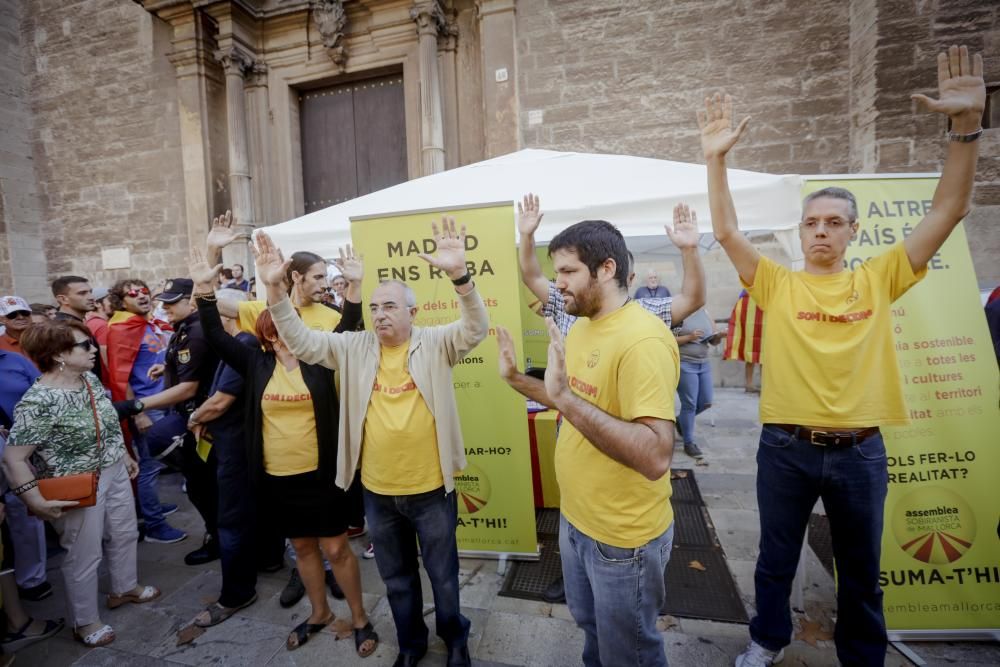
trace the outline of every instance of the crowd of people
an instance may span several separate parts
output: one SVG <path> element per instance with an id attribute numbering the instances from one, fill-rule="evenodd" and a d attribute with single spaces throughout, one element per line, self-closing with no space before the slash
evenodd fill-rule
<path id="1" fill-rule="evenodd" d="M 395 624 L 399 667 L 417 665 L 429 648 L 417 549 L 433 591 L 436 632 L 446 644 L 448 666 L 469 665 L 469 621 L 460 608 L 455 478 L 467 465 L 451 370 L 490 334 L 489 315 L 466 264 L 465 229 L 448 216 L 432 226 L 435 253 L 420 256 L 453 285 L 460 318 L 446 325 L 418 327 L 416 295 L 403 281 L 381 281 L 362 306 L 362 262 L 347 247 L 333 263 L 340 274 L 331 287 L 325 258 L 303 250 L 287 258 L 265 232 L 257 233 L 253 249 L 261 301 L 247 299 L 250 282 L 239 264 L 223 270 L 220 250 L 238 240 L 231 213 L 217 218 L 185 274 L 153 290 L 139 277 L 120 280 L 108 290 L 94 289 L 84 276 L 62 276 L 51 283 L 57 306 L 51 314 L 17 296 L 0 297 L 0 415 L 3 439 L 4 562 L 13 564 L 13 576 L 0 576 L 6 620 L 5 650 L 50 636 L 64 627 L 63 619 L 32 620 L 17 599 L 38 600 L 53 593 L 45 577 L 45 520 L 51 524 L 65 553 L 60 567 L 73 637 L 91 648 L 115 641 L 115 630 L 101 619 L 97 576 L 103 564 L 110 576 L 106 607 L 153 602 L 161 591 L 138 578 L 136 554 L 140 531 L 148 543 L 174 543 L 188 536 L 168 522 L 177 506 L 161 503 L 156 480 L 168 464 L 183 471 L 188 498 L 204 522 L 204 540 L 183 559 L 191 566 L 221 560 L 222 591 L 192 622 L 203 627 L 215 626 L 256 601 L 257 573 L 280 569 L 287 553 L 296 566 L 279 602 L 288 607 L 307 594 L 311 613 L 288 634 L 287 648 L 293 651 L 335 621 L 326 593 L 346 600 L 357 655 L 372 655 L 380 639 L 364 608 L 358 559 L 348 540 L 367 531 Z M 731 99 L 717 95 L 698 114 L 714 232 L 748 292 L 742 306 L 767 312 L 767 336 L 744 332 L 745 362 L 769 358 L 763 370 L 757 476 L 761 534 L 750 645 L 735 665 L 749 667 L 777 663 L 791 638 L 789 596 L 809 512 L 821 496 L 830 519 L 838 574 L 837 652 L 844 665 L 882 665 L 888 644 L 877 575 L 888 467 L 879 425 L 906 421 L 890 328 L 890 304 L 924 277 L 928 262 L 969 208 L 984 98 L 981 58 L 956 47 L 939 57 L 940 100 L 920 99 L 931 110 L 948 114 L 951 124 L 946 162 L 930 211 L 909 237 L 853 271 L 844 269 L 845 251 L 858 229 L 857 203 L 849 191 L 828 187 L 805 198 L 799 231 L 806 267 L 795 273 L 762 256 L 740 232 L 726 177 L 726 158 L 748 123 L 734 123 Z M 517 205 L 521 278 L 539 300 L 551 340 L 543 378 L 520 372 L 511 333 L 497 326 L 500 377 L 518 393 L 560 412 L 555 467 L 561 494 L 560 547 L 565 601 L 585 636 L 582 663 L 591 666 L 667 664 L 657 617 L 667 595 L 663 575 L 675 537 L 669 473 L 677 432 L 688 455 L 702 456 L 694 438 L 695 416 L 713 402 L 706 349 L 722 337 L 704 310 L 705 284 L 694 211 L 679 204 L 665 232 L 681 253 L 685 276 L 679 293 L 671 297 L 653 272 L 632 299 L 633 259 L 620 232 L 606 221 L 582 221 L 563 230 L 548 244 L 555 279 L 542 275 L 533 238 L 542 218 L 539 197 L 529 194 Z M 846 327 L 796 318 L 797 312 L 818 310 L 835 315 L 859 309 L 873 314 Z M 363 326 L 362 307 L 369 309 L 371 330 Z"/>

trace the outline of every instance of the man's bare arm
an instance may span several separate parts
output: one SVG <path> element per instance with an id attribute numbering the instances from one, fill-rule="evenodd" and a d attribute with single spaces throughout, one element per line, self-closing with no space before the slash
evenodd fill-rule
<path id="1" fill-rule="evenodd" d="M 717 93 L 713 98 L 705 98 L 705 109 L 697 114 L 701 135 L 701 143 L 706 162 L 710 210 L 714 236 L 720 243 L 734 265 L 741 278 L 748 284 L 753 284 L 760 255 L 750 242 L 738 229 L 738 220 L 728 183 L 726 155 L 739 139 L 749 121 L 749 117 L 742 120 L 734 130 L 732 123 L 732 98 L 728 95 L 723 97 Z"/>
<path id="2" fill-rule="evenodd" d="M 699 235 L 696 213 L 684 204 L 677 204 L 673 210 L 674 221 L 673 228 L 665 226 L 667 236 L 681 252 L 684 275 L 680 293 L 671 300 L 671 321 L 680 322 L 704 305 L 706 298 L 706 283 L 704 269 L 699 252 Z"/>
<path id="3" fill-rule="evenodd" d="M 554 402 L 549 398 L 543 381 L 520 372 L 517 367 L 516 353 L 512 337 L 506 328 L 498 326 L 497 333 L 499 369 L 501 377 L 515 390 L 528 398 L 549 408 L 555 408 Z"/>
<path id="4" fill-rule="evenodd" d="M 544 276 L 536 255 L 536 248 L 533 234 L 537 229 L 544 214 L 540 212 L 538 195 L 529 194 L 524 196 L 523 201 L 518 203 L 518 221 L 519 241 L 518 252 L 519 262 L 523 282 L 540 301 L 543 306 L 547 304 L 548 298 L 549 280 Z"/>
<path id="5" fill-rule="evenodd" d="M 942 174 L 934 194 L 930 211 L 903 242 L 913 270 L 921 270 L 940 248 L 970 208 L 979 150 L 979 140 L 968 142 L 950 141 Z M 928 110 L 948 115 L 951 120 L 951 131 L 957 134 L 971 134 L 979 129 L 986 98 L 982 54 L 970 55 L 966 46 L 951 46 L 949 51 L 938 55 L 939 100 L 934 100 L 923 95 L 913 95 L 914 99 L 921 101 Z"/>

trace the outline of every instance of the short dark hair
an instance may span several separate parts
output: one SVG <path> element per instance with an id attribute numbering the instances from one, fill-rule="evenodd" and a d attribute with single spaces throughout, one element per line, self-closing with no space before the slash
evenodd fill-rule
<path id="1" fill-rule="evenodd" d="M 229 268 L 223 268 L 222 273 L 223 277 L 227 279 L 232 279 L 233 277 L 232 270 Z"/>
<path id="2" fill-rule="evenodd" d="M 292 274 L 294 272 L 305 274 L 311 266 L 317 263 L 322 263 L 326 264 L 326 260 L 319 255 L 308 251 L 296 251 L 291 256 L 291 261 L 286 273 L 286 278 L 289 293 L 291 293 L 291 289 L 293 285 Z"/>
<path id="3" fill-rule="evenodd" d="M 68 275 L 59 277 L 52 282 L 51 289 L 53 296 L 56 296 L 64 294 L 68 291 L 71 284 L 82 283 L 89 283 L 88 279 L 83 277 L 72 275 Z"/>
<path id="4" fill-rule="evenodd" d="M 30 304 L 31 311 L 36 314 L 44 315 L 47 311 L 56 307 L 52 305 L 35 302 Z"/>
<path id="5" fill-rule="evenodd" d="M 848 189 L 832 186 L 821 189 L 809 194 L 804 198 L 802 203 L 803 215 L 806 207 L 811 201 L 821 198 L 828 198 L 839 199 L 847 202 L 849 206 L 849 222 L 855 222 L 858 218 L 858 208 L 856 198 Z"/>
<path id="6" fill-rule="evenodd" d="M 111 299 L 112 308 L 117 311 L 124 310 L 124 300 L 127 286 L 136 285 L 149 289 L 147 284 L 143 280 L 130 278 L 117 281 L 108 292 Z"/>
<path id="7" fill-rule="evenodd" d="M 77 342 L 73 334 L 74 329 L 85 335 L 89 341 L 91 337 L 89 329 L 81 322 L 74 320 L 50 320 L 30 325 L 21 336 L 21 345 L 26 354 L 33 360 L 40 371 L 44 373 L 51 371 L 56 365 L 55 356 L 70 350 Z"/>
<path id="8" fill-rule="evenodd" d="M 245 269 L 243 265 L 238 263 L 236 263 L 232 265 L 232 268 L 239 267 L 241 271 L 244 271 Z"/>
<path id="9" fill-rule="evenodd" d="M 615 278 L 621 288 L 627 288 L 629 269 L 629 253 L 622 234 L 615 226 L 605 220 L 584 220 L 563 230 L 552 239 L 548 247 L 548 254 L 550 258 L 557 250 L 573 250 L 590 271 L 591 277 L 596 277 L 597 269 L 608 259 L 613 259 L 616 264 Z"/>

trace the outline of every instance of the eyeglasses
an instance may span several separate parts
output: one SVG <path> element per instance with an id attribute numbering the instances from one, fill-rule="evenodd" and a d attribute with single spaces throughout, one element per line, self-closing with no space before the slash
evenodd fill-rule
<path id="1" fill-rule="evenodd" d="M 21 318 L 31 318 L 31 312 L 21 311 L 17 311 L 6 316 L 6 319 L 11 320 Z"/>
<path id="2" fill-rule="evenodd" d="M 827 229 L 833 231 L 838 231 L 848 227 L 851 223 L 849 221 L 837 218 L 831 218 L 833 219 L 822 221 L 811 219 L 798 224 L 800 228 L 810 231 L 816 230 L 821 224 Z"/>
<path id="3" fill-rule="evenodd" d="M 387 302 L 381 305 L 375 304 L 370 304 L 370 311 L 373 316 L 377 314 L 380 310 L 387 314 L 391 314 L 399 310 L 400 306 L 393 302 Z"/>
<path id="4" fill-rule="evenodd" d="M 91 340 L 86 340 L 75 343 L 72 347 L 78 347 L 85 351 L 88 351 L 92 349 L 98 349 Z"/>
<path id="5" fill-rule="evenodd" d="M 137 298 L 140 294 L 149 296 L 150 290 L 144 286 L 140 288 L 133 288 L 125 292 L 125 296 L 133 298 Z"/>

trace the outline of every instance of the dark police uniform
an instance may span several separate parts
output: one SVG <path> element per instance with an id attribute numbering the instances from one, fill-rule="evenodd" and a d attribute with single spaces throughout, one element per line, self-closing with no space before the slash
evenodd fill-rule
<path id="1" fill-rule="evenodd" d="M 169 388 L 185 382 L 198 382 L 198 387 L 194 397 L 173 406 L 165 417 L 156 423 L 147 433 L 151 450 L 156 453 L 170 446 L 176 437 L 184 437 L 184 442 L 181 450 L 182 468 L 187 484 L 187 495 L 205 521 L 206 534 L 215 540 L 217 536 L 218 501 L 216 478 L 216 459 L 214 451 L 210 452 L 207 462 L 202 460 L 197 453 L 197 444 L 187 426 L 189 415 L 208 397 L 219 360 L 209 347 L 202 332 L 200 320 L 197 311 L 175 325 L 175 332 L 168 344 L 165 357 L 164 388 Z"/>

